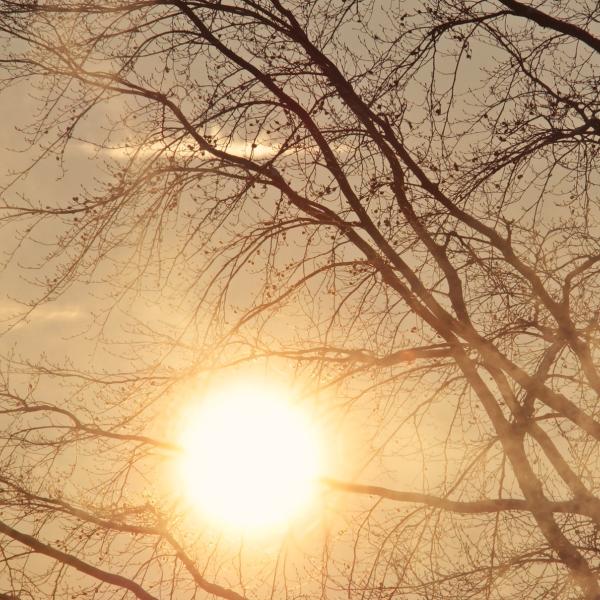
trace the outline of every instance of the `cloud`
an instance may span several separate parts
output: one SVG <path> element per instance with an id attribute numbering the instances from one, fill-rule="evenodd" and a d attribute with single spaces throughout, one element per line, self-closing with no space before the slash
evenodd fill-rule
<path id="1" fill-rule="evenodd" d="M 0 321 L 8 324 L 11 329 L 16 329 L 25 326 L 61 323 L 80 319 L 84 316 L 84 312 L 77 306 L 53 306 L 50 304 L 40 305 L 29 312 L 30 308 L 25 305 L 12 301 L 0 301 Z"/>
<path id="2" fill-rule="evenodd" d="M 200 149 L 196 144 L 182 143 L 174 147 L 168 147 L 160 143 L 148 144 L 144 146 L 125 146 L 101 147 L 89 142 L 79 142 L 79 147 L 87 154 L 91 156 L 104 155 L 120 160 L 130 160 L 133 156 L 144 157 L 161 154 L 165 156 L 176 156 L 183 157 L 196 156 L 206 160 L 211 158 L 211 154 L 207 152 L 202 155 Z M 269 158 L 275 155 L 279 147 L 266 141 L 257 141 L 251 142 L 235 140 L 231 141 L 216 142 L 215 147 L 219 150 L 225 151 L 237 157 L 251 159 L 262 159 Z"/>

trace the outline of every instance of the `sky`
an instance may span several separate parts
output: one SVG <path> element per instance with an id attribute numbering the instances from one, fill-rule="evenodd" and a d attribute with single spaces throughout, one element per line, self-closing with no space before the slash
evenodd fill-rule
<path id="1" fill-rule="evenodd" d="M 87 422 L 110 428 L 126 428 L 169 441 L 176 438 L 187 409 L 210 388 L 236 379 L 245 381 L 245 369 L 292 382 L 302 393 L 307 408 L 322 421 L 331 453 L 334 477 L 405 489 L 448 491 L 449 482 L 491 439 L 470 401 L 453 403 L 460 392 L 437 390 L 436 375 L 410 380 L 411 364 L 403 371 L 380 371 L 410 382 L 402 387 L 393 379 L 378 389 L 368 372 L 349 377 L 340 396 L 336 387 L 324 385 L 336 374 L 325 369 L 297 368 L 285 358 L 253 359 L 250 366 L 224 371 L 213 366 L 235 358 L 243 346 L 238 340 L 219 336 L 214 324 L 225 312 L 210 313 L 198 299 L 206 290 L 204 280 L 188 265 L 197 266 L 206 247 L 191 234 L 197 223 L 178 212 L 152 222 L 154 238 L 131 244 L 128 232 L 138 214 L 134 196 L 112 225 L 123 244 L 107 250 L 98 269 L 83 264 L 82 273 L 56 297 L 31 309 L 72 249 L 67 247 L 63 256 L 51 256 L 53 245 L 69 228 L 57 218 L 42 222 L 24 239 L 27 220 L 14 223 L 0 215 L 0 257 L 5 256 L 5 267 L 0 272 L 0 357 L 5 381 L 23 394 L 56 406 L 77 409 Z M 373 574 L 382 582 L 392 580 L 419 534 L 416 524 L 411 539 L 395 538 L 397 513 L 391 510 L 371 521 L 363 516 L 378 502 L 370 498 L 320 497 L 319 513 L 294 524 L 285 540 L 229 539 L 189 509 L 173 458 L 162 450 L 149 452 L 134 447 L 88 440 L 84 437 L 54 455 L 51 450 L 32 449 L 23 459 L 32 474 L 51 485 L 54 493 L 125 508 L 132 503 L 159 504 L 196 549 L 210 550 L 207 572 L 221 581 L 258 593 L 267 590 L 282 566 L 279 559 L 288 551 L 300 597 L 306 575 L 333 556 L 331 580 L 343 586 L 352 576 L 350 564 L 360 555 L 357 579 L 370 583 Z M 132 153 L 118 144 L 136 131 L 130 121 L 121 118 L 121 100 L 103 103 L 86 117 L 61 162 L 52 155 L 42 160 L 27 177 L 14 180 L 11 172 L 26 167 L 40 147 L 28 148 L 21 128 L 33 119 L 39 106 L 35 88 L 22 84 L 0 94 L 0 114 L 9 115 L 0 131 L 0 182 L 9 205 L 32 202 L 43 207 L 73 206 L 105 178 L 109 163 L 122 168 Z M 250 346 L 261 334 L 268 351 L 273 340 L 303 339 L 323 330 L 324 317 L 336 308 L 333 287 L 320 281 L 308 284 L 305 302 L 290 303 L 271 321 L 239 329 Z M 419 332 L 411 319 L 402 320 L 391 333 L 376 315 L 393 302 L 382 294 L 369 297 L 353 325 L 342 302 L 338 309 L 351 325 L 322 338 L 387 351 L 380 340 L 393 344 Z M 227 310 L 252 305 L 264 282 L 261 258 L 244 266 L 225 299 Z M 222 224 L 211 243 L 222 245 L 231 233 L 244 232 L 272 212 L 277 198 L 268 194 Z M 411 81 L 406 95 L 415 105 L 410 117 L 421 132 L 439 124 L 425 117 L 428 99 L 420 95 L 431 71 L 424 67 L 422 80 Z M 221 147 L 242 157 L 269 158 L 278 146 L 265 134 L 253 145 L 239 136 Z M 456 85 L 457 96 L 479 86 L 478 71 L 490 61 L 483 49 L 470 58 L 471 69 Z M 303 251 L 301 234 L 294 233 L 274 251 L 281 263 Z M 465 490 L 496 492 L 484 466 Z M 326 231 L 314 237 L 310 255 L 318 265 L 318 253 L 331 244 Z M 90 139 L 103 139 L 112 120 L 118 127 L 107 148 L 95 149 Z M 439 56 L 440 90 L 450 78 L 448 57 Z M 153 139 L 140 149 L 142 162 L 163 149 Z M 108 563 L 127 550 L 127 541 L 117 536 Z M 453 536 L 447 556 L 459 556 L 461 540 Z M 349 164 L 353 155 L 343 142 L 335 149 Z M 196 149 L 185 146 L 175 154 L 183 163 Z M 384 12 L 373 17 L 373 27 L 386 29 Z M 460 443 L 446 435 L 455 422 L 461 435 Z M 478 524 L 464 531 L 466 538 L 481 531 Z M 192 193 L 183 200 L 181 212 L 194 202 Z M 226 185 L 214 204 L 225 205 Z M 5 415 L 0 427 L 18 427 Z M 499 458 L 496 452 L 488 459 L 492 471 Z M 133 469 L 127 460 L 130 455 L 140 462 Z M 362 535 L 359 550 L 354 545 L 357 531 Z M 550 221 L 563 215 L 550 212 L 544 215 Z M 150 552 L 149 545 L 139 551 L 142 558 Z M 429 532 L 431 546 L 437 544 L 434 533 Z M 47 434 L 60 441 L 60 431 Z M 112 467 L 121 469 L 111 481 Z M 222 252 L 224 262 L 234 250 Z M 384 548 L 387 562 L 378 560 Z M 56 523 L 49 530 L 63 532 Z M 194 243 L 181 244 L 187 235 Z M 27 423 L 48 424 L 44 419 Z"/>

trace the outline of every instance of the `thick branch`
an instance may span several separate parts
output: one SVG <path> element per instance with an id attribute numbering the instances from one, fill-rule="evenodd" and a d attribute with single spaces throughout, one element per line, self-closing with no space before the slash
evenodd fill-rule
<path id="1" fill-rule="evenodd" d="M 127 590 L 134 594 L 139 600 L 158 600 L 158 598 L 147 592 L 144 588 L 134 581 L 121 575 L 109 572 L 98 568 L 85 562 L 80 559 L 41 542 L 36 538 L 32 536 L 21 532 L 0 521 L 0 533 L 1 533 L 27 546 L 36 552 L 45 555 L 58 561 L 96 579 L 117 587 Z"/>
<path id="2" fill-rule="evenodd" d="M 575 25 L 551 16 L 543 12 L 538 9 L 524 4 L 515 0 L 498 0 L 505 6 L 511 10 L 513 14 L 530 20 L 545 28 L 551 29 L 557 32 L 579 40 L 584 43 L 597 52 L 600 52 L 600 40 L 590 33 L 583 29 Z"/>
<path id="3" fill-rule="evenodd" d="M 476 501 L 457 501 L 446 498 L 420 493 L 394 490 L 378 486 L 358 484 L 330 479 L 324 479 L 323 483 L 332 489 L 356 494 L 376 496 L 398 502 L 414 503 L 451 512 L 463 514 L 470 514 L 493 513 L 503 511 L 514 511 L 529 512 L 534 507 L 526 500 L 509 498 L 487 499 Z M 568 500 L 549 503 L 552 512 L 560 513 L 581 514 L 588 514 L 577 501 Z"/>

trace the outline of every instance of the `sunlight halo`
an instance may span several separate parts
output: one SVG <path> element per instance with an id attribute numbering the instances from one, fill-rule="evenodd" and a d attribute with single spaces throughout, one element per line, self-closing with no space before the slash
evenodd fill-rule
<path id="1" fill-rule="evenodd" d="M 205 518 L 220 526 L 248 532 L 258 532 L 284 526 L 307 510 L 315 496 L 322 460 L 319 436 L 315 426 L 308 417 L 291 399 L 292 395 L 289 390 L 259 381 L 244 381 L 214 389 L 187 417 L 179 440 L 184 452 L 179 466 L 187 497 Z"/>

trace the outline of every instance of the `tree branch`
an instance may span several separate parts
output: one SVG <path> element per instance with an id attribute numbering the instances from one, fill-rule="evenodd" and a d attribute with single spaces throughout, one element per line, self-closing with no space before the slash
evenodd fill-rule
<path id="1" fill-rule="evenodd" d="M 27 546 L 36 552 L 45 555 L 58 561 L 94 578 L 114 586 L 125 589 L 131 592 L 140 600 L 158 600 L 158 598 L 149 593 L 139 584 L 121 575 L 109 572 L 98 568 L 80 559 L 41 542 L 36 538 L 32 536 L 21 532 L 0 521 L 0 533 L 1 533 Z"/>
<path id="2" fill-rule="evenodd" d="M 542 27 L 550 29 L 567 36 L 578 39 L 600 54 L 600 40 L 590 33 L 583 29 L 575 25 L 551 16 L 543 12 L 538 9 L 521 3 L 516 0 L 498 0 L 505 6 L 511 10 L 513 14 L 533 21 Z"/>

